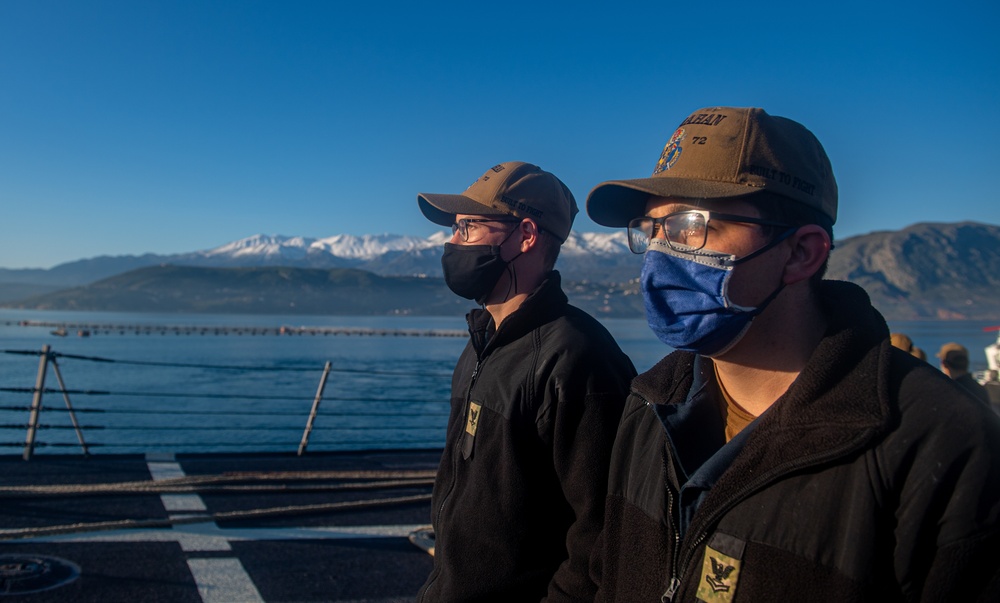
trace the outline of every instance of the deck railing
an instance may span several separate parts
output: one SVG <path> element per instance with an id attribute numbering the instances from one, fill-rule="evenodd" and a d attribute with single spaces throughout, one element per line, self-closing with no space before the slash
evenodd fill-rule
<path id="1" fill-rule="evenodd" d="M 321 367 L 220 365 L 123 359 L 58 353 L 46 345 L 40 350 L 0 350 L 6 354 L 39 356 L 34 387 L 0 384 L 0 447 L 21 448 L 26 461 L 39 449 L 59 450 L 74 449 L 87 456 L 95 449 L 111 452 L 144 452 L 295 451 L 302 456 L 310 445 L 316 449 L 429 448 L 442 446 L 448 410 L 447 385 L 451 374 L 440 372 L 393 370 L 364 370 L 334 367 L 329 361 Z M 137 386 L 122 388 L 77 387 L 64 376 L 62 367 L 68 363 L 89 364 L 88 382 L 111 367 L 170 371 L 170 378 L 141 380 Z M 346 393 L 337 392 L 337 385 L 360 380 L 385 386 L 344 387 Z M 422 387 L 393 388 L 392 384 L 402 379 L 424 383 Z M 315 384 L 315 394 L 304 388 L 311 382 Z"/>

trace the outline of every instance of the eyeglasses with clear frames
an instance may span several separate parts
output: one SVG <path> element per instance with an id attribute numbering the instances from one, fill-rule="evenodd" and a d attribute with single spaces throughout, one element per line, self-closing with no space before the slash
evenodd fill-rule
<path id="1" fill-rule="evenodd" d="M 453 235 L 457 232 L 463 242 L 469 242 L 469 225 L 480 223 L 520 223 L 521 219 L 514 219 L 464 218 L 457 221 L 451 226 Z"/>
<path id="2" fill-rule="evenodd" d="M 651 240 L 661 233 L 672 250 L 683 252 L 693 252 L 702 249 L 707 244 L 708 225 L 711 220 L 725 221 L 787 228 L 791 225 L 768 220 L 701 210 L 685 210 L 657 218 L 641 217 L 631 220 L 628 225 L 628 247 L 633 253 L 642 254 L 648 249 Z"/>

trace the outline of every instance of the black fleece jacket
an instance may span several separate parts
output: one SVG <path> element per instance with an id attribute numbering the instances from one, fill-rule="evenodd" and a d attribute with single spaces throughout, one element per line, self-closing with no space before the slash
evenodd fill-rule
<path id="1" fill-rule="evenodd" d="M 588 559 L 602 524 L 609 458 L 616 430 L 635 368 L 601 323 L 568 303 L 556 271 L 494 332 L 490 314 L 474 309 L 468 316 L 471 338 L 455 369 L 446 444 L 433 491 L 432 520 L 436 534 L 434 567 L 417 600 L 428 602 L 473 601 L 592 601 L 596 588 L 588 575 Z"/>
<path id="2" fill-rule="evenodd" d="M 682 441 L 669 442 L 654 407 L 686 403 L 693 380 L 694 355 L 675 352 L 635 380 L 621 423 L 612 460 L 605 528 L 596 546 L 592 570 L 600 588 L 597 601 L 653 602 L 662 600 L 749 601 L 1000 601 L 1000 527 L 1000 420 L 939 371 L 890 345 L 887 327 L 860 287 L 826 280 L 821 288 L 829 324 L 827 333 L 790 389 L 756 421 L 741 449 L 701 503 L 683 535 L 677 529 L 678 472 L 673 451 Z M 697 438 L 697 430 L 680 438 Z"/>

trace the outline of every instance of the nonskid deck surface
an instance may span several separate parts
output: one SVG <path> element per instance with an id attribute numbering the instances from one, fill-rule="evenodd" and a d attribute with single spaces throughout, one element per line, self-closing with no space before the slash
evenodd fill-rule
<path id="1" fill-rule="evenodd" d="M 270 454 L 207 455 L 37 456 L 28 461 L 12 456 L 0 456 L 0 601 L 34 602 L 321 602 L 388 602 L 412 600 L 432 567 L 432 558 L 407 540 L 409 533 L 430 521 L 430 486 L 440 450 L 311 453 L 305 456 Z"/>

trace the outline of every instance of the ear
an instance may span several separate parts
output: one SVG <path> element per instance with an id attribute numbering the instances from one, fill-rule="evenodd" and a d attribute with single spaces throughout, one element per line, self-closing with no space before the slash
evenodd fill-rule
<path id="1" fill-rule="evenodd" d="M 789 285 L 809 279 L 820 270 L 829 255 L 831 247 L 831 241 L 826 231 L 818 225 L 806 225 L 799 228 L 787 241 L 792 250 L 786 263 L 783 278 L 785 284 Z"/>
<path id="2" fill-rule="evenodd" d="M 539 242 L 538 240 L 540 236 L 539 228 L 535 222 L 529 218 L 524 218 L 518 227 L 522 237 L 520 245 L 520 251 L 524 253 L 535 247 Z"/>

